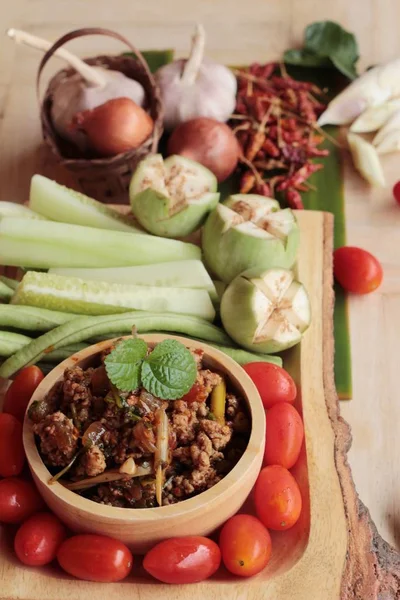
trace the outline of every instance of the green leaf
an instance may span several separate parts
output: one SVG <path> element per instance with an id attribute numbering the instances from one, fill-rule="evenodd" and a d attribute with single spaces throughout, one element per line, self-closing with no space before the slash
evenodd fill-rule
<path id="1" fill-rule="evenodd" d="M 355 36 L 351 33 L 345 30 L 337 23 L 329 21 L 311 23 L 305 30 L 304 48 L 299 50 L 288 50 L 284 56 L 284 60 L 290 64 L 294 64 L 304 66 L 334 66 L 348 78 L 353 79 L 357 77 L 356 67 L 356 63 L 359 57 L 358 46 Z"/>
<path id="2" fill-rule="evenodd" d="M 146 356 L 147 352 L 147 345 L 142 339 L 130 339 L 121 341 L 109 355 L 105 359 L 105 366 L 107 374 L 110 380 L 119 390 L 128 392 L 137 389 L 140 385 L 140 371 L 143 360 Z"/>
<path id="3" fill-rule="evenodd" d="M 288 64 L 297 65 L 307 67 L 332 67 L 332 63 L 330 59 L 326 57 L 320 56 L 316 54 L 305 49 L 294 49 L 288 50 L 284 53 L 284 62 Z"/>
<path id="4" fill-rule="evenodd" d="M 142 384 L 147 391 L 157 397 L 167 400 L 171 400 L 180 398 L 190 390 L 196 380 L 197 372 L 197 367 L 194 358 L 189 350 L 182 344 L 176 340 L 165 340 L 158 344 L 142 364 L 141 372 Z"/>

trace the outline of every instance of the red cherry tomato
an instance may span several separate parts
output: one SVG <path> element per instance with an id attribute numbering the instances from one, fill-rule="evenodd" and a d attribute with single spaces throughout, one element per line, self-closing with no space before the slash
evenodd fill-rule
<path id="1" fill-rule="evenodd" d="M 20 474 L 23 468 L 25 461 L 25 453 L 22 440 L 22 425 L 13 415 L 0 413 L 0 476 L 7 477 L 15 476 Z"/>
<path id="2" fill-rule="evenodd" d="M 393 195 L 397 203 L 400 205 L 400 181 L 399 181 L 394 185 L 393 190 Z"/>
<path id="3" fill-rule="evenodd" d="M 147 553 L 144 559 L 143 564 L 145 570 L 155 578 L 166 583 L 176 583 L 181 584 L 198 582 L 206 579 L 210 577 L 216 572 L 220 565 L 221 559 L 221 553 L 217 544 L 208 538 L 199 536 L 189 536 L 180 538 L 172 538 L 158 544 Z"/>
<path id="4" fill-rule="evenodd" d="M 222 528 L 219 541 L 222 556 L 222 560 L 226 568 L 233 574 L 245 577 L 253 576 L 263 570 L 270 560 L 272 548 L 270 535 L 268 531 L 261 522 L 254 516 L 243 514 L 238 514 L 227 521 Z"/>
<path id="5" fill-rule="evenodd" d="M 38 511 L 43 509 L 44 503 L 36 488 L 33 483 L 24 480 L 16 477 L 0 480 L 0 522 L 7 523 L 20 523 Z"/>
<path id="6" fill-rule="evenodd" d="M 12 415 L 22 422 L 24 417 L 27 406 L 35 390 L 44 377 L 43 373 L 39 367 L 33 365 L 24 368 L 18 373 L 8 389 L 4 398 L 3 411 Z"/>
<path id="7" fill-rule="evenodd" d="M 17 556 L 21 562 L 29 566 L 42 566 L 50 563 L 56 558 L 57 552 L 61 544 L 66 537 L 67 531 L 65 527 L 57 517 L 50 513 L 38 513 L 30 518 L 22 524 L 17 533 L 14 542 L 14 548 Z"/>
<path id="8" fill-rule="evenodd" d="M 256 386 L 260 395 L 265 408 L 270 408 L 275 404 L 279 402 L 288 402 L 292 403 L 296 400 L 297 391 L 295 383 L 287 371 L 277 365 L 271 363 L 259 362 L 253 362 L 247 364 L 243 367 L 246 372 L 251 378 Z"/>
<path id="9" fill-rule="evenodd" d="M 298 521 L 302 507 L 302 500 L 300 491 L 297 483 L 294 478 L 288 470 L 278 465 L 263 467 L 255 484 L 254 497 L 257 515 L 261 521 L 267 528 L 275 530 L 285 530 L 290 528 Z"/>
<path id="10" fill-rule="evenodd" d="M 380 286 L 383 278 L 383 271 L 380 263 L 372 254 L 360 248 L 354 247 L 343 247 L 338 249 L 334 253 L 334 274 L 336 279 L 345 290 L 357 294 L 366 294 L 372 292 Z"/>
<path id="11" fill-rule="evenodd" d="M 60 565 L 67 573 L 77 578 L 89 581 L 104 582 L 116 582 L 122 580 L 130 573 L 133 563 L 133 558 L 131 552 L 122 542 L 106 536 L 91 534 L 74 535 L 62 543 L 57 554 L 57 558 Z"/>
<path id="12" fill-rule="evenodd" d="M 287 469 L 291 469 L 297 461 L 299 456 L 304 436 L 304 429 L 302 420 L 298 412 L 291 404 L 285 403 L 278 403 L 266 412 L 266 442 L 264 454 L 264 465 L 281 465 Z"/>

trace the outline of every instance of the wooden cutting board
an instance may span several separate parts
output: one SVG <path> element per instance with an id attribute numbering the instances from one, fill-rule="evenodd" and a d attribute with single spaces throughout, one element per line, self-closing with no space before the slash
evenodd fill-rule
<path id="1" fill-rule="evenodd" d="M 0 534 L 0 600 L 84 600 L 89 594 L 100 598 L 105 594 L 114 600 L 132 599 L 151 600 L 155 597 L 167 600 L 219 600 L 225 598 L 256 600 L 388 600 L 400 596 L 400 559 L 398 554 L 379 537 L 367 511 L 357 497 L 346 456 L 351 440 L 349 428 L 339 415 L 339 406 L 334 386 L 332 317 L 334 300 L 332 288 L 332 256 L 333 220 L 331 215 L 318 212 L 299 212 L 298 217 L 302 233 L 298 265 L 298 275 L 308 289 L 312 303 L 313 321 L 301 344 L 286 353 L 285 366 L 293 375 L 301 391 L 298 407 L 303 415 L 305 427 L 305 446 L 295 472 L 302 490 L 304 506 L 301 519 L 295 527 L 286 532 L 273 532 L 273 558 L 264 572 L 249 580 L 234 579 L 222 569 L 212 580 L 189 586 L 165 586 L 147 578 L 137 562 L 130 577 L 122 583 L 105 585 L 78 581 L 68 577 L 55 566 L 39 569 L 28 569 L 17 562 L 12 551 L 12 532 L 5 530 Z M 251 499 L 244 510 L 253 511 Z"/>

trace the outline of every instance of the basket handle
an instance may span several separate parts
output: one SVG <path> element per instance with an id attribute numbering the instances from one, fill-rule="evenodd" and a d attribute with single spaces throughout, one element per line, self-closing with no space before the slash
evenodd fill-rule
<path id="1" fill-rule="evenodd" d="M 39 66 L 36 80 L 37 96 L 40 105 L 40 81 L 43 70 L 49 60 L 59 48 L 68 42 L 74 39 L 88 35 L 103 35 L 111 37 L 120 41 L 126 45 L 135 54 L 151 83 L 155 86 L 155 81 L 141 52 L 121 34 L 108 29 L 97 27 L 88 27 L 74 30 L 60 37 L 43 56 Z"/>

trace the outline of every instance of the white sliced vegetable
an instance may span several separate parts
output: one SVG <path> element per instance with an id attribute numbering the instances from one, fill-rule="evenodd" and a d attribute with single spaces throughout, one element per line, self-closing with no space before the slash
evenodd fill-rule
<path id="1" fill-rule="evenodd" d="M 17 203 L 5 201 L 0 201 L 0 218 L 7 217 L 12 217 L 28 219 L 47 220 L 46 217 L 35 212 L 26 206 Z"/>
<path id="2" fill-rule="evenodd" d="M 31 271 L 26 274 L 19 285 L 12 299 L 12 304 L 20 304 L 87 315 L 101 315 L 127 312 L 133 309 L 142 311 L 167 312 L 197 316 L 212 321 L 215 316 L 215 312 L 208 293 L 204 290 L 195 290 L 179 288 L 163 288 L 148 286 L 138 286 L 92 281 L 86 281 L 76 278 L 70 278 Z"/>
<path id="3" fill-rule="evenodd" d="M 392 100 L 392 101 L 384 103 L 380 105 L 371 107 L 365 110 L 353 123 L 350 128 L 350 131 L 357 133 L 366 133 L 375 131 L 381 128 L 395 112 L 400 109 L 400 100 Z"/>
<path id="4" fill-rule="evenodd" d="M 398 109 L 388 120 L 382 128 L 376 134 L 372 142 L 379 154 L 394 152 L 400 149 L 400 110 Z"/>
<path id="5" fill-rule="evenodd" d="M 32 177 L 30 189 L 30 207 L 37 213 L 54 221 L 104 229 L 141 233 L 144 232 L 134 225 L 130 219 L 120 214 L 115 210 L 81 193 L 63 186 L 52 180 L 37 174 Z"/>
<path id="6" fill-rule="evenodd" d="M 311 308 L 307 293 L 303 285 L 294 279 L 294 272 L 283 269 L 276 269 L 264 270 L 259 268 L 247 271 L 234 279 L 227 288 L 222 298 L 221 305 L 221 317 L 224 327 L 228 333 L 239 345 L 252 351 L 264 353 L 272 353 L 281 351 L 291 347 L 298 343 L 311 321 Z"/>
<path id="7" fill-rule="evenodd" d="M 276 200 L 253 194 L 238 194 L 229 197 L 223 204 L 219 204 L 209 216 L 203 230 L 202 243 L 205 261 L 208 268 L 221 280 L 228 283 L 244 270 L 258 266 L 265 268 L 272 268 L 276 267 L 289 268 L 294 264 L 299 241 L 299 229 L 293 212 L 289 209 L 279 210 L 279 204 Z"/>
<path id="8" fill-rule="evenodd" d="M 126 266 L 192 259 L 200 259 L 200 249 L 194 245 L 174 240 L 170 240 L 148 235 L 140 235 L 133 233 L 106 230 L 54 222 L 50 224 L 45 221 L 10 218 L 0 219 L 0 254 L 2 265 L 19 266 L 47 269 L 53 267 L 101 267 Z"/>
<path id="9" fill-rule="evenodd" d="M 203 264 L 200 260 L 189 260 L 183 261 L 167 262 L 147 265 L 128 267 L 100 268 L 96 269 L 74 268 L 53 268 L 49 270 L 49 274 L 55 274 L 70 277 L 77 277 L 86 280 L 93 280 L 114 283 L 129 284 L 145 286 L 168 287 L 198 289 L 204 289 L 211 293 L 215 294 L 216 292 L 214 284 L 211 279 Z"/>
<path id="10" fill-rule="evenodd" d="M 203 166 L 196 162 L 180 156 L 171 156 L 164 161 L 161 154 L 151 155 L 140 163 L 132 178 L 130 186 L 130 199 L 133 213 L 144 228 L 153 234 L 165 237 L 185 237 L 200 227 L 206 216 L 218 203 L 217 180 L 213 173 Z"/>
<path id="11" fill-rule="evenodd" d="M 377 151 L 374 146 L 355 133 L 348 133 L 347 138 L 355 167 L 364 179 L 374 186 L 383 187 L 385 186 L 385 179 L 383 171 Z"/>
<path id="12" fill-rule="evenodd" d="M 400 96 L 400 57 L 385 64 L 373 68 L 367 71 L 355 80 L 330 102 L 327 109 L 323 112 L 318 121 L 319 125 L 333 124 L 340 125 L 349 124 L 359 116 L 363 111 L 372 106 L 378 106 L 389 100 Z"/>

